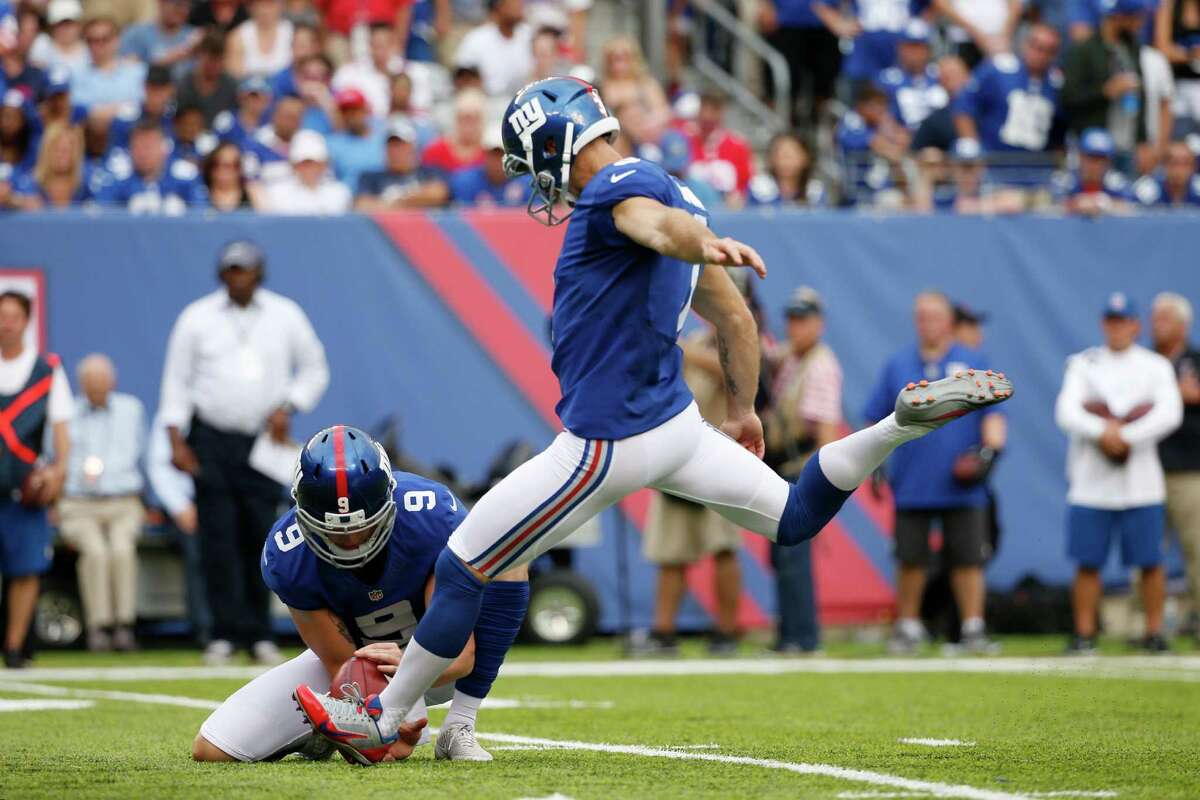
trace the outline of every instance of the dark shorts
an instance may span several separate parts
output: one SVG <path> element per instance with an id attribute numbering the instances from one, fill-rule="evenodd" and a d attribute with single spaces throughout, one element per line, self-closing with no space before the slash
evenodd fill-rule
<path id="1" fill-rule="evenodd" d="M 1072 505 L 1068 511 L 1067 525 L 1068 533 L 1068 556 L 1082 567 L 1090 569 L 1101 569 L 1107 560 L 1114 536 L 1119 537 L 1122 563 L 1126 567 L 1150 568 L 1162 564 L 1165 523 L 1164 505 L 1152 505 L 1120 510 L 1099 509 Z"/>
<path id="2" fill-rule="evenodd" d="M 837 37 L 823 27 L 810 28 L 781 28 L 767 38 L 784 56 L 788 64 L 792 85 L 793 97 L 799 97 L 804 88 L 806 77 L 810 82 L 813 97 L 827 99 L 833 96 L 834 85 L 840 71 L 842 59 Z M 769 94 L 773 92 L 770 70 L 765 71 Z"/>
<path id="3" fill-rule="evenodd" d="M 0 502 L 0 575 L 11 578 L 43 574 L 48 571 L 52 562 L 52 536 L 46 509 L 29 509 L 14 500 Z"/>
<path id="4" fill-rule="evenodd" d="M 931 559 L 930 534 L 935 520 L 939 520 L 943 539 L 942 552 L 948 566 L 983 566 L 992 555 L 991 524 L 988 507 L 963 507 L 948 509 L 912 509 L 895 511 L 895 557 L 904 566 L 927 567 Z"/>

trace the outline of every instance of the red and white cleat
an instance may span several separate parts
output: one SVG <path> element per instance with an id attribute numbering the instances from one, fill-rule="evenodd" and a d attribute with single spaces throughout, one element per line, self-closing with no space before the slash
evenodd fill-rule
<path id="1" fill-rule="evenodd" d="M 1013 396 L 1013 384 L 1003 373 L 991 370 L 966 369 L 957 371 L 954 375 L 940 380 L 911 383 L 901 390 L 896 400 L 895 413 L 897 423 L 903 426 L 915 425 L 933 430 L 955 419 L 977 410 L 1006 401 Z"/>
<path id="2" fill-rule="evenodd" d="M 403 715 L 382 708 L 378 695 L 371 695 L 364 699 L 360 697 L 334 698 L 328 694 L 316 692 L 306 685 L 301 685 L 292 693 L 299 709 L 317 734 L 328 740 L 351 762 L 369 766 L 382 760 L 388 755 L 391 747 L 398 739 L 398 727 Z"/>

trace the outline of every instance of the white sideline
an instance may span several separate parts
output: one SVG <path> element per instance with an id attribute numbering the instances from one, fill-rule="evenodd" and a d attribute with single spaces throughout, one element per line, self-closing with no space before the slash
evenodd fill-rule
<path id="1" fill-rule="evenodd" d="M 26 700 L 0 699 L 0 712 L 16 712 L 42 710 L 78 710 L 91 708 L 95 705 L 93 701 L 83 700 Z"/>
<path id="2" fill-rule="evenodd" d="M 906 737 L 896 740 L 902 744 L 916 745 L 934 747 L 974 747 L 976 743 L 972 741 L 964 741 L 956 739 L 945 739 L 910 737 Z"/>
<path id="3" fill-rule="evenodd" d="M 655 661 L 606 661 L 508 662 L 502 668 L 502 676 L 550 678 L 661 677 L 744 674 L 777 675 L 801 673 L 822 674 L 923 674 L 932 673 L 997 674 L 1200 682 L 1200 656 L 1104 656 L 1077 658 L 1052 657 L 813 659 L 750 658 L 732 659 L 690 659 Z M 118 667 L 34 668 L 17 671 L 0 671 L 0 685 L 12 682 L 37 681 L 75 682 L 84 681 L 124 682 L 211 679 L 248 680 L 267 670 L 256 666 L 214 667 Z"/>
<path id="4" fill-rule="evenodd" d="M 643 757 L 701 761 L 750 766 L 787 771 L 800 774 L 819 775 L 847 781 L 898 788 L 937 798 L 961 798 L 965 800 L 1024 800 L 1032 796 L 966 786 L 910 779 L 883 773 L 824 764 L 812 764 L 637 745 L 620 745 L 540 738 L 498 733 L 478 732 L 478 738 L 512 745 L 632 755 Z M 10 681 L 0 683 L 0 688 L 8 692 L 137 702 L 210 710 L 220 705 L 216 701 L 180 696 L 62 687 Z"/>

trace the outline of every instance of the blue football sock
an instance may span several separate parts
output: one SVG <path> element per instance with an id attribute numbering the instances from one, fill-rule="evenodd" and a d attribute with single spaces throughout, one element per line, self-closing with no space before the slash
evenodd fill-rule
<path id="1" fill-rule="evenodd" d="M 485 590 L 484 584 L 448 549 L 444 549 L 437 559 L 435 570 L 435 587 L 429 606 L 419 623 L 413 636 L 427 651 L 444 658 L 457 658 L 465 646 L 476 624 Z"/>
<path id="2" fill-rule="evenodd" d="M 518 635 L 529 603 L 530 589 L 527 581 L 494 581 L 485 588 L 479 616 L 474 628 L 475 648 L 475 661 L 473 671 L 467 676 L 457 681 L 455 685 L 456 690 L 476 698 L 486 698 L 489 692 L 507 653 Z"/>
<path id="3" fill-rule="evenodd" d="M 794 545 L 813 537 L 830 522 L 853 492 L 839 489 L 828 480 L 820 466 L 820 450 L 807 463 L 798 479 L 791 485 L 787 502 L 778 526 L 777 543 L 786 546 Z"/>

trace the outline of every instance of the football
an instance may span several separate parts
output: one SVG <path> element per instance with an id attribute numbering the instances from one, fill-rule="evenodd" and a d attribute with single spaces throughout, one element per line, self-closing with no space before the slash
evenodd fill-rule
<path id="1" fill-rule="evenodd" d="M 342 666 L 334 677 L 331 684 L 331 695 L 337 698 L 343 698 L 348 695 L 344 687 L 356 685 L 359 693 L 362 698 L 381 692 L 388 684 L 388 679 L 379 669 L 376 663 L 368 659 L 356 657 L 351 657 Z"/>

